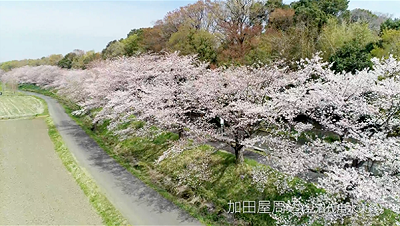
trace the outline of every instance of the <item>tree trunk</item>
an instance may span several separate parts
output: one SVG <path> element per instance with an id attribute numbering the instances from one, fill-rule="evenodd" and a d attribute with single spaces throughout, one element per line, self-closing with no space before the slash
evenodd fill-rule
<path id="1" fill-rule="evenodd" d="M 183 129 L 179 129 L 178 132 L 178 139 L 181 139 L 183 135 Z"/>
<path id="2" fill-rule="evenodd" d="M 244 162 L 243 149 L 244 146 L 240 144 L 238 144 L 236 143 L 234 148 L 235 152 L 236 160 L 236 164 L 242 164 Z"/>

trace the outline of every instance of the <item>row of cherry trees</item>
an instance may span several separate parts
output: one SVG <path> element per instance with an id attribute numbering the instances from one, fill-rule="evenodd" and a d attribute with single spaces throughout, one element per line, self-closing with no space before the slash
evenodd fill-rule
<path id="1" fill-rule="evenodd" d="M 198 61 L 192 56 L 181 57 L 176 54 L 146 55 L 140 57 L 101 61 L 88 70 L 66 70 L 53 66 L 25 67 L 15 69 L 1 76 L 3 81 L 17 80 L 21 83 L 32 83 L 41 87 L 55 89 L 58 93 L 77 103 L 82 108 L 74 113 L 84 115 L 94 111 L 93 125 L 109 122 L 108 129 L 120 135 L 121 139 L 147 131 L 146 127 L 140 131 L 133 128 L 121 129 L 120 125 L 138 120 L 147 122 L 147 126 L 154 125 L 161 130 L 173 131 L 181 135 L 178 143 L 164 154 L 159 160 L 180 152 L 188 139 L 200 142 L 215 140 L 225 142 L 233 148 L 239 164 L 243 162 L 243 151 L 248 147 L 264 145 L 272 150 L 268 154 L 274 167 L 288 174 L 301 175 L 310 171 L 323 173 L 317 184 L 341 200 L 359 202 L 367 201 L 400 213 L 400 125 L 400 63 L 391 57 L 385 60 L 373 59 L 374 69 L 361 71 L 354 74 L 347 73 L 335 74 L 319 56 L 299 62 L 297 71 L 291 71 L 278 65 L 257 68 L 243 67 L 220 68 L 215 70 L 206 69 L 208 65 Z M 297 140 L 317 130 L 335 134 L 339 139 L 328 143 L 321 137 L 310 137 L 303 145 Z M 268 134 L 259 134 L 260 130 L 267 130 Z"/>

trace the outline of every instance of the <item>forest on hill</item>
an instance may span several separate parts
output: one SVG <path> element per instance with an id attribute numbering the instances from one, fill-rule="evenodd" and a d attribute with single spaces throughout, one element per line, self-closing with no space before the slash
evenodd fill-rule
<path id="1" fill-rule="evenodd" d="M 63 56 L 59 55 L 53 55 L 34 60 L 11 61 L 2 63 L 0 69 L 7 71 L 13 68 L 28 65 L 32 66 L 43 65 L 57 65 L 63 68 L 77 68 L 86 69 L 91 61 L 127 56 L 135 56 L 150 52 L 154 53 L 179 51 L 181 55 L 197 54 L 199 59 L 210 63 L 211 68 L 232 65 L 249 65 L 258 66 L 279 61 L 293 67 L 299 59 L 311 58 L 316 52 L 321 52 L 323 60 L 334 64 L 332 70 L 340 72 L 344 70 L 352 72 L 366 68 L 372 68 L 371 57 L 386 58 L 391 54 L 395 56 L 400 56 L 400 19 L 394 19 L 385 14 L 375 13 L 362 9 L 348 10 L 348 0 L 302 0 L 286 4 L 279 0 L 262 1 L 254 0 L 202 1 L 196 2 L 167 13 L 163 19 L 156 21 L 153 27 L 133 29 L 128 33 L 126 38 L 110 41 L 101 52 L 75 50 Z"/>

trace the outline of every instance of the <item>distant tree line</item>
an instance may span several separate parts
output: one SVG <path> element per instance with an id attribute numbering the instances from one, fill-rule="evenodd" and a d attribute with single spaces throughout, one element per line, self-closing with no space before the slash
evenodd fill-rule
<path id="1" fill-rule="evenodd" d="M 34 59 L 14 60 L 0 63 L 0 69 L 4 71 L 9 71 L 15 68 L 26 66 L 35 66 L 46 65 L 59 66 L 60 68 L 73 69 L 87 69 L 92 61 L 98 60 L 102 58 L 100 53 L 96 53 L 94 50 L 86 52 L 82 50 L 76 49 L 69 53 L 64 56 L 61 54 L 54 54 L 47 57 L 43 57 L 39 59 Z"/>
<path id="2" fill-rule="evenodd" d="M 0 69 L 4 71 L 9 71 L 15 68 L 17 68 L 25 66 L 31 66 L 50 65 L 57 65 L 57 64 L 63 57 L 63 55 L 59 54 L 54 54 L 47 57 L 43 57 L 39 59 L 34 59 L 14 60 L 1 63 L 0 64 Z"/>
<path id="3" fill-rule="evenodd" d="M 74 51 L 67 54 L 57 63 L 58 66 L 62 68 L 71 69 L 87 69 L 90 63 L 93 61 L 101 59 L 101 54 L 94 51 L 90 51 L 86 52 L 82 50 L 76 49 Z"/>

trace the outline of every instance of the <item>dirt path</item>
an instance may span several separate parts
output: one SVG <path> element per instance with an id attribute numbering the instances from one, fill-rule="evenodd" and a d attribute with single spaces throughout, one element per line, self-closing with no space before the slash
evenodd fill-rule
<path id="1" fill-rule="evenodd" d="M 63 165 L 61 161 L 54 150 L 54 146 L 47 133 L 47 126 L 43 119 L 38 118 L 29 120 L 12 120 L 0 121 L 0 225 L 12 224 L 29 225 L 63 225 L 72 224 L 77 225 L 102 224 L 102 220 L 93 210 L 87 198 Z"/>
<path id="2" fill-rule="evenodd" d="M 120 165 L 103 150 L 98 146 L 96 142 L 92 139 L 65 113 L 64 108 L 54 99 L 37 93 L 23 92 L 26 94 L 38 96 L 46 101 L 48 106 L 49 112 L 59 132 L 69 149 L 77 159 L 79 165 L 88 171 L 113 205 L 117 208 L 132 225 L 201 225 L 198 221 L 192 217 L 175 205 L 164 198 L 158 193 L 138 179 Z"/>

